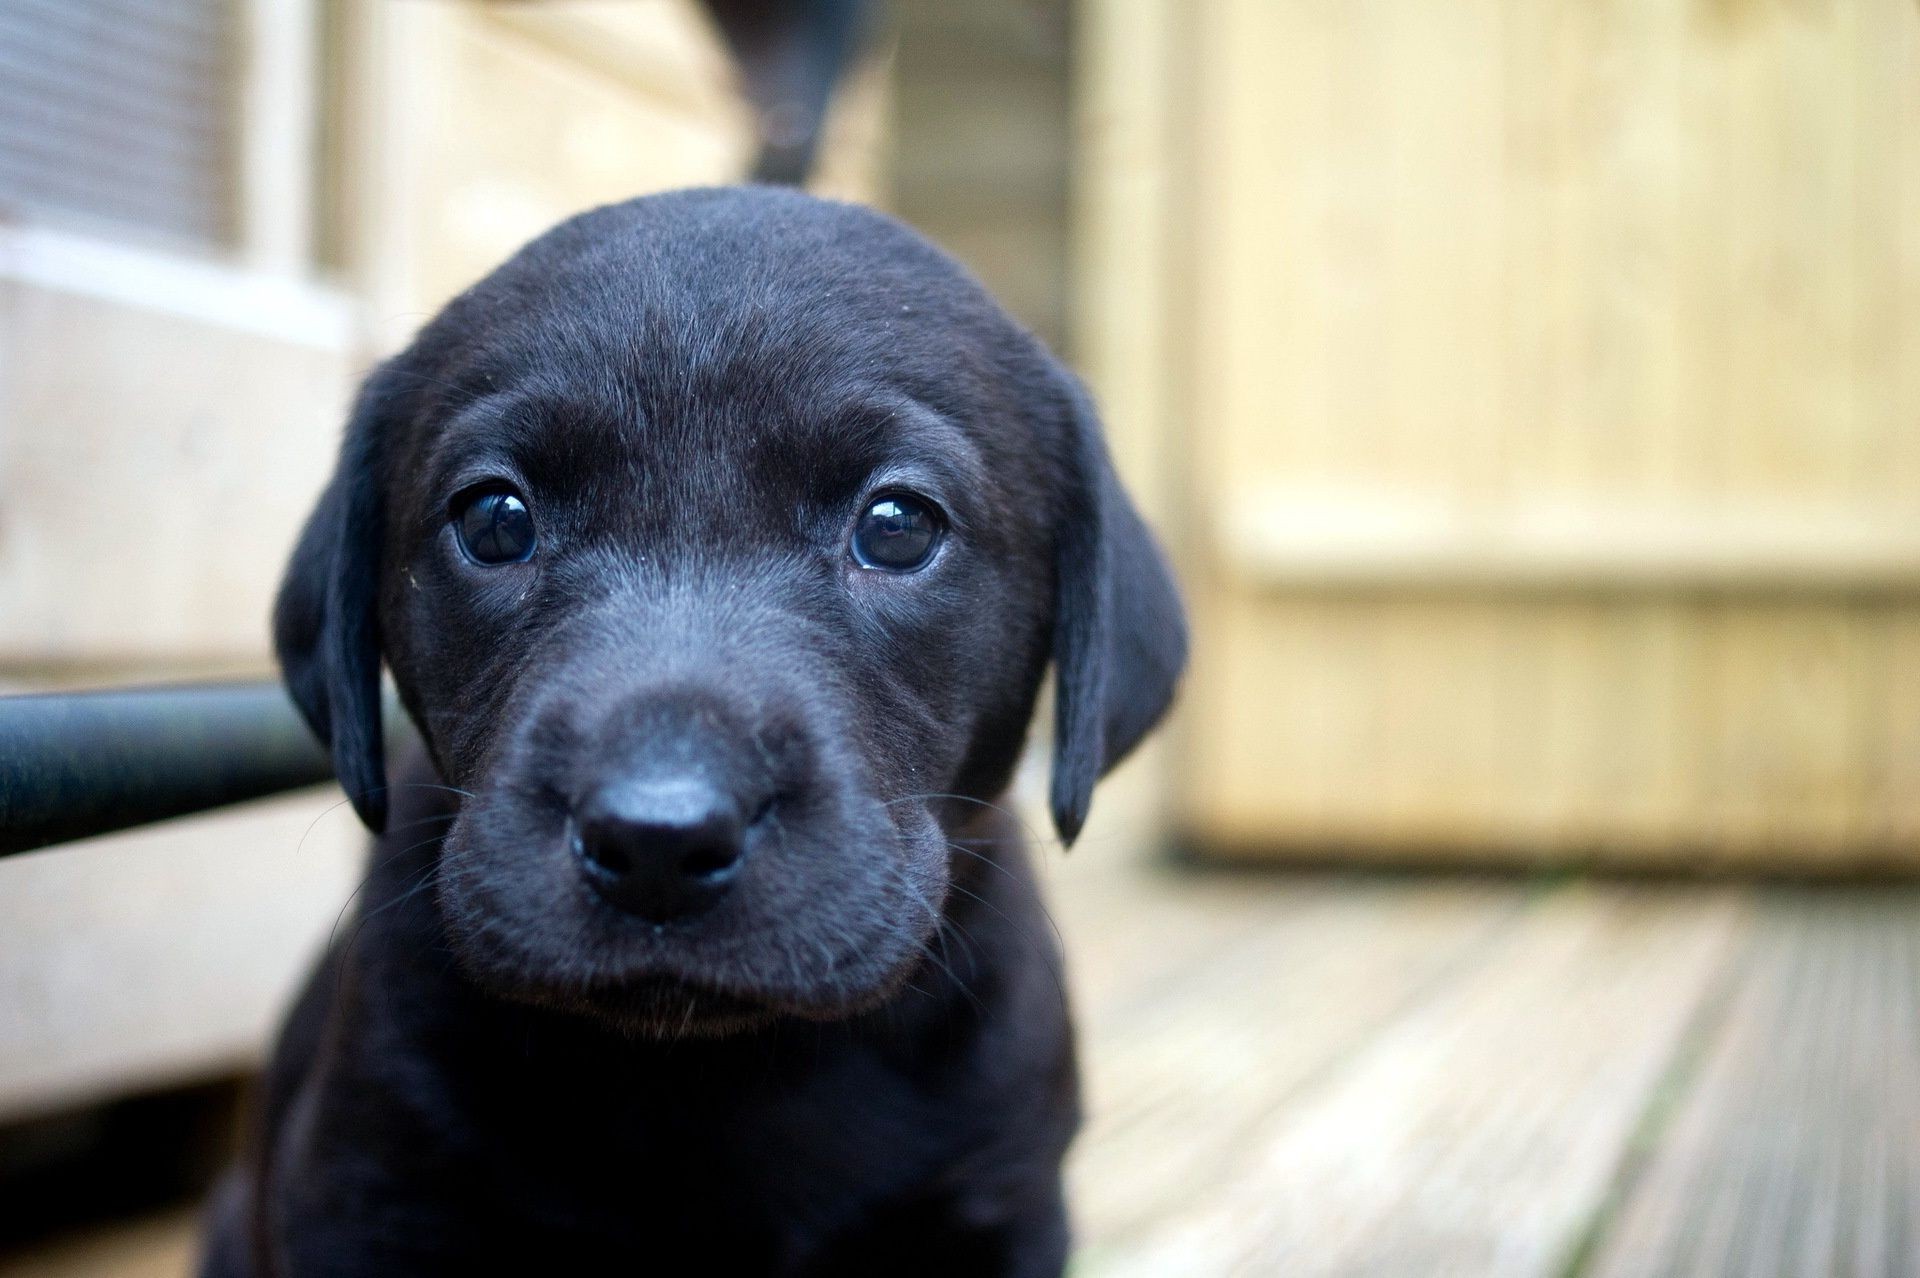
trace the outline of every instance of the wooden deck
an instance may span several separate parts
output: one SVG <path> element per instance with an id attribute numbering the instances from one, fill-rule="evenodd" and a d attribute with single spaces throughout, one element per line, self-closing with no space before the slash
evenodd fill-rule
<path id="1" fill-rule="evenodd" d="M 1920 888 L 1659 884 L 1313 874 L 1196 874 L 1094 845 L 1048 854 L 1044 871 L 1073 963 L 1093 1113 L 1071 1168 L 1083 1244 L 1073 1278 L 1230 1274 L 1657 1278 L 1662 1275 L 1920 1276 Z M 178 1218 L 8 1265 L 4 1276 L 178 1273 L 187 1226 Z"/>
<path id="2" fill-rule="evenodd" d="M 1139 862 L 1104 868 L 1090 849 L 1048 872 L 1078 980 L 1093 1115 L 1072 1167 L 1084 1247 L 1075 1278 L 1225 1274 L 1594 1277 L 1920 1275 L 1920 889 L 1425 879 L 1347 874 L 1201 876 Z"/>

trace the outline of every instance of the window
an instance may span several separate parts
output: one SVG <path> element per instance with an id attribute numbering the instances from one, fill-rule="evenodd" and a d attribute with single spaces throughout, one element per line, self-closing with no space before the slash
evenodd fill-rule
<path id="1" fill-rule="evenodd" d="M 0 218 L 138 231 L 145 237 L 205 247 L 229 246 L 236 236 L 237 144 L 233 131 L 238 35 L 233 0 L 0 0 Z"/>

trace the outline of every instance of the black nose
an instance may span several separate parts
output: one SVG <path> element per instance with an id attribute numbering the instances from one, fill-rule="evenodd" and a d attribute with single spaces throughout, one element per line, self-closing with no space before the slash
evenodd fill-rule
<path id="1" fill-rule="evenodd" d="M 721 899 L 736 876 L 745 852 L 745 822 L 738 799 L 702 777 L 674 777 L 666 779 L 624 780 L 598 786 L 582 798 L 575 810 L 576 849 L 587 881 L 606 901 L 628 912 L 659 923 L 709 909 Z"/>

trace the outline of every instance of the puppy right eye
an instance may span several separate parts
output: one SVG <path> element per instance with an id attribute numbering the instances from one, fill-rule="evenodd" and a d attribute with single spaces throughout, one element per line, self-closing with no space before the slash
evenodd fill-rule
<path id="1" fill-rule="evenodd" d="M 523 498 L 510 488 L 496 486 L 473 490 L 456 498 L 453 505 L 452 520 L 461 549 L 475 563 L 488 566 L 525 562 L 531 558 L 536 544 L 536 534 L 531 514 Z"/>
<path id="2" fill-rule="evenodd" d="M 909 492 L 896 492 L 872 499 L 852 531 L 851 550 L 854 560 L 863 568 L 899 573 L 912 572 L 924 566 L 931 558 L 940 538 L 942 525 L 937 508 L 929 501 Z"/>

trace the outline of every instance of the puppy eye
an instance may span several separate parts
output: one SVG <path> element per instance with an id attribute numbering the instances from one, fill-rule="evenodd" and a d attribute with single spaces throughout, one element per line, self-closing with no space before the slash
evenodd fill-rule
<path id="1" fill-rule="evenodd" d="M 874 499 L 863 512 L 853 531 L 851 550 L 854 559 L 863 567 L 895 572 L 910 572 L 923 566 L 931 559 L 944 525 L 939 512 L 929 501 L 908 493 L 892 493 Z"/>
<path id="2" fill-rule="evenodd" d="M 531 514 L 522 497 L 513 490 L 495 487 L 476 490 L 454 499 L 453 522 L 461 548 L 470 559 L 483 566 L 523 562 L 531 558 L 536 544 L 535 530 Z"/>

